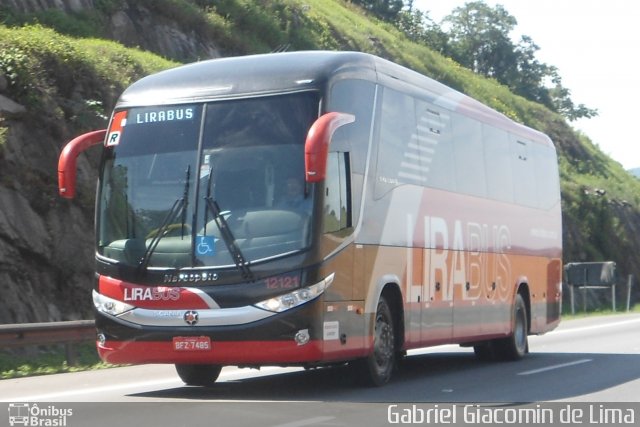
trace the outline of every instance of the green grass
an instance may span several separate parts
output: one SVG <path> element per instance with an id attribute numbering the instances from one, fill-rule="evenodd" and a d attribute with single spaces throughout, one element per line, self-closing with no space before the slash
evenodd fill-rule
<path id="1" fill-rule="evenodd" d="M 26 351 L 22 349 L 10 351 L 6 350 L 0 352 L 0 379 L 6 379 L 69 372 L 74 372 L 107 368 L 117 366 L 105 363 L 100 360 L 97 354 L 94 343 L 84 343 L 76 345 L 76 353 L 77 361 L 74 366 L 70 366 L 67 361 L 64 346 L 33 347 Z"/>
<path id="2" fill-rule="evenodd" d="M 8 80 L 8 95 L 15 101 L 27 107 L 30 112 L 61 120 L 81 128 L 90 127 L 98 122 L 104 124 L 105 116 L 112 107 L 115 99 L 132 82 L 148 74 L 179 65 L 147 52 L 126 48 L 114 42 L 97 39 L 77 39 L 65 36 L 39 25 L 11 28 L 0 25 L 0 71 Z"/>
<path id="3" fill-rule="evenodd" d="M 8 131 L 8 127 L 3 127 L 3 118 L 0 117 L 0 153 L 2 153 L 3 148 L 6 143 L 6 136 Z"/>
<path id="4" fill-rule="evenodd" d="M 575 314 L 570 314 L 570 306 L 567 311 L 562 313 L 562 320 L 572 320 L 591 317 L 608 316 L 613 316 L 627 314 L 631 313 L 640 314 L 640 303 L 630 308 L 629 312 L 626 311 L 626 307 L 619 307 L 615 312 L 611 309 L 600 308 L 589 311 L 576 310 Z"/>

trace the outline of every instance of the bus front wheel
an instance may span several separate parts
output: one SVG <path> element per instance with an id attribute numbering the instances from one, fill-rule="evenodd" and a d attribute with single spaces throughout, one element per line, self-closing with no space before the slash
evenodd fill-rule
<path id="1" fill-rule="evenodd" d="M 215 365 L 206 365 L 184 364 L 176 364 L 175 367 L 179 377 L 186 385 L 195 386 L 212 386 L 217 379 L 223 366 Z"/>
<path id="2" fill-rule="evenodd" d="M 393 318 L 391 310 L 385 298 L 381 297 L 378 303 L 375 317 L 374 332 L 373 349 L 370 355 L 359 361 L 359 373 L 362 380 L 366 385 L 373 386 L 381 386 L 385 384 L 390 380 L 395 364 L 396 358 L 395 343 L 396 339 Z"/>

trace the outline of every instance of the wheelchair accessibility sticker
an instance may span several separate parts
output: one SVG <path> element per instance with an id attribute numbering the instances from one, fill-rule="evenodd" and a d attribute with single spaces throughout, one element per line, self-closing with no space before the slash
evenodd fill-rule
<path id="1" fill-rule="evenodd" d="M 215 255 L 215 238 L 212 236 L 205 236 L 197 235 L 196 238 L 195 250 L 197 255 L 204 256 L 211 256 Z"/>

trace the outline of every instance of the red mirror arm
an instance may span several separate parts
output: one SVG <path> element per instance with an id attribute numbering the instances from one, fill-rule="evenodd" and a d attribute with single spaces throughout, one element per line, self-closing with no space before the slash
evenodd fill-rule
<path id="1" fill-rule="evenodd" d="M 58 183 L 60 196 L 69 199 L 75 198 L 76 191 L 77 156 L 90 147 L 103 142 L 106 134 L 106 129 L 86 133 L 75 138 L 66 145 L 60 155 L 58 165 Z"/>
<path id="2" fill-rule="evenodd" d="M 330 142 L 334 132 L 340 127 L 355 121 L 355 116 L 350 114 L 335 112 L 331 112 L 323 115 L 317 119 L 309 130 L 305 144 L 305 178 L 307 182 L 317 182 L 321 181 L 325 178 L 327 158 Z"/>

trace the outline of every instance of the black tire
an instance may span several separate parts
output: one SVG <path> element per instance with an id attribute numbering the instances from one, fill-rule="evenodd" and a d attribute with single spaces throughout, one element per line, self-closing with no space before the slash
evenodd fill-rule
<path id="1" fill-rule="evenodd" d="M 176 364 L 175 367 L 178 374 L 181 379 L 186 385 L 195 386 L 204 386 L 208 387 L 213 385 L 216 381 L 223 367 L 219 365 L 202 365 L 180 364 Z"/>
<path id="2" fill-rule="evenodd" d="M 527 308 L 522 295 L 518 293 L 515 300 L 512 319 L 513 323 L 513 333 L 508 337 L 496 342 L 499 358 L 503 360 L 512 361 L 519 360 L 525 356 L 528 351 L 528 321 Z"/>
<path id="3" fill-rule="evenodd" d="M 394 323 L 391 310 L 385 298 L 381 297 L 378 303 L 375 317 L 373 350 L 370 355 L 363 359 L 358 361 L 360 378 L 365 385 L 379 387 L 389 382 L 396 363 L 396 351 L 395 344 L 396 340 Z"/>

